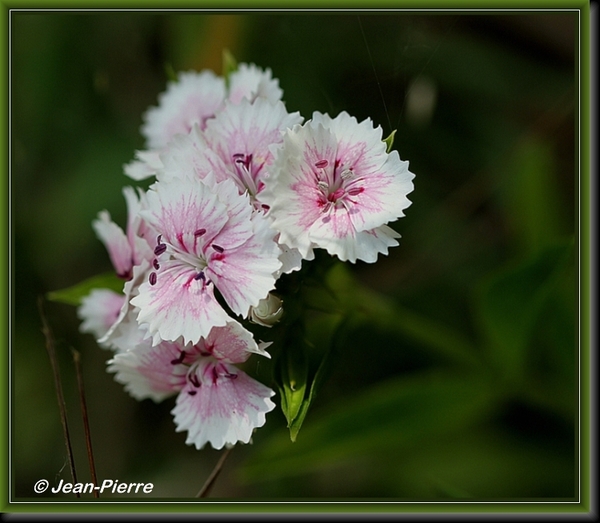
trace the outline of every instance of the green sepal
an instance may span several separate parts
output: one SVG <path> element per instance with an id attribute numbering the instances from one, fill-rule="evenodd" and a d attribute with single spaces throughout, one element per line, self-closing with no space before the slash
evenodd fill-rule
<path id="1" fill-rule="evenodd" d="M 390 153 L 392 149 L 393 144 L 395 135 L 397 130 L 395 128 L 385 140 L 384 138 L 383 142 L 386 143 L 386 153 Z"/>
<path id="2" fill-rule="evenodd" d="M 166 63 L 165 66 L 165 73 L 167 77 L 168 81 L 175 82 L 177 82 L 178 78 L 176 73 L 171 63 Z"/>
<path id="3" fill-rule="evenodd" d="M 94 276 L 68 288 L 47 293 L 46 298 L 51 301 L 77 306 L 81 304 L 82 299 L 88 295 L 94 289 L 105 289 L 112 290 L 116 292 L 123 292 L 124 280 L 120 278 L 113 272 Z"/>
<path id="4" fill-rule="evenodd" d="M 306 393 L 308 372 L 308 362 L 305 352 L 305 342 L 303 333 L 299 323 L 291 326 L 288 337 L 286 336 L 283 348 L 275 363 L 275 381 L 279 390 L 281 399 L 281 408 L 286 418 L 289 427 L 291 427 L 299 412 Z"/>
<path id="5" fill-rule="evenodd" d="M 229 85 L 229 78 L 230 74 L 236 71 L 238 67 L 237 61 L 228 49 L 223 49 L 222 56 L 222 73 L 225 79 L 227 85 Z"/>
<path id="6" fill-rule="evenodd" d="M 314 402 L 321 387 L 330 374 L 333 365 L 334 355 L 338 346 L 343 342 L 344 338 L 343 333 L 347 332 L 347 328 L 350 320 L 347 317 L 346 320 L 338 324 L 333 333 L 331 340 L 328 344 L 314 376 L 310 384 L 310 388 L 307 395 L 305 395 L 298 412 L 292 423 L 288 425 L 292 442 L 296 441 L 297 436 L 309 410 L 310 405 Z M 337 324 L 337 318 L 333 320 Z"/>

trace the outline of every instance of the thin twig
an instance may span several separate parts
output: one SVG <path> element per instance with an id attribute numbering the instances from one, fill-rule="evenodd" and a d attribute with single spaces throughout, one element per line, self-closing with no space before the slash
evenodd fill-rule
<path id="1" fill-rule="evenodd" d="M 59 408 L 65 442 L 73 483 L 77 483 L 77 479 L 73 453 L 71 443 L 68 427 L 66 408 L 61 382 L 60 373 L 51 331 L 47 322 L 43 307 L 43 296 L 38 297 L 38 306 L 42 324 L 42 331 L 45 337 L 46 343 L 46 349 L 48 353 L 51 364 Z M 81 494 L 77 493 L 75 495 L 79 498 Z"/>
<path id="2" fill-rule="evenodd" d="M 86 445 L 91 477 L 94 488 L 93 493 L 95 498 L 99 498 L 99 492 L 93 455 L 91 438 L 91 434 L 87 412 L 86 400 L 85 399 L 83 380 L 80 361 L 80 353 L 76 350 L 72 348 L 73 357 L 75 365 L 82 416 L 86 441 Z"/>
<path id="3" fill-rule="evenodd" d="M 234 447 L 230 447 L 225 450 L 208 478 L 200 490 L 195 497 L 198 498 L 202 498 L 207 497 L 215 482 L 220 473 L 224 463 L 233 448 Z"/>

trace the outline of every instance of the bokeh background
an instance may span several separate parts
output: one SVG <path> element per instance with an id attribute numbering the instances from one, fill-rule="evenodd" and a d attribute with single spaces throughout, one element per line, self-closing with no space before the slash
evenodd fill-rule
<path id="1" fill-rule="evenodd" d="M 362 120 L 369 117 L 387 134 L 397 128 L 394 146 L 416 175 L 412 205 L 394 227 L 402 234 L 401 245 L 372 265 L 360 263 L 346 268 L 360 285 L 365 308 L 372 310 L 348 335 L 295 443 L 291 442 L 281 410 L 273 411 L 250 445 L 233 449 L 211 496 L 260 499 L 334 498 L 338 499 L 475 500 L 571 499 L 577 495 L 578 375 L 576 233 L 578 208 L 577 131 L 578 18 L 575 12 L 503 14 L 416 13 L 356 14 L 190 14 L 127 12 L 104 13 L 12 13 L 12 163 L 11 182 L 13 262 L 12 395 L 12 467 L 14 496 L 35 499 L 31 486 L 42 477 L 53 483 L 70 477 L 49 360 L 36 302 L 39 296 L 112 269 L 103 246 L 95 237 L 90 224 L 100 210 L 108 209 L 117 223 L 125 223 L 125 204 L 120 188 L 131 183 L 121 169 L 144 144 L 139 131 L 143 113 L 166 87 L 167 70 L 211 69 L 221 74 L 223 48 L 238 60 L 270 68 L 282 87 L 287 108 L 308 118 L 316 110 L 336 115 L 344 110 Z M 80 352 L 98 478 L 155 483 L 153 497 L 188 498 L 197 493 L 221 454 L 185 446 L 185 434 L 175 434 L 169 399 L 160 405 L 132 400 L 105 370 L 109 353 L 97 347 L 91 336 L 79 333 L 75 307 L 46 301 L 45 310 L 55 338 L 79 481 L 90 481 L 71 349 Z M 270 377 L 257 366 L 257 377 L 267 383 Z"/>

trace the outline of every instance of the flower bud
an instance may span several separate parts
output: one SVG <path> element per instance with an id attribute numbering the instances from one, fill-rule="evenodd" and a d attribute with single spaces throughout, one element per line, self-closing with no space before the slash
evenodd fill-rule
<path id="1" fill-rule="evenodd" d="M 257 324 L 267 327 L 271 327 L 278 322 L 283 314 L 282 300 L 274 295 L 270 293 L 266 298 L 262 299 L 256 307 L 250 307 L 250 320 Z"/>

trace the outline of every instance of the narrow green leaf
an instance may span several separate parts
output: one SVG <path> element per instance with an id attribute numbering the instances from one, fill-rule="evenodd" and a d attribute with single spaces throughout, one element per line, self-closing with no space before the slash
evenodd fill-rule
<path id="1" fill-rule="evenodd" d="M 557 282 L 557 278 L 572 252 L 572 243 L 545 249 L 533 258 L 515 267 L 508 268 L 495 275 L 482 286 L 479 297 L 478 308 L 482 329 L 489 342 L 491 359 L 508 379 L 521 379 L 524 375 L 527 358 L 527 349 L 534 325 L 542 306 Z"/>
<path id="2" fill-rule="evenodd" d="M 124 281 L 118 277 L 112 272 L 94 276 L 79 283 L 71 287 L 64 289 L 47 293 L 47 299 L 51 301 L 77 306 L 81 304 L 81 300 L 86 296 L 94 289 L 99 288 L 112 290 L 116 292 L 123 292 Z"/>
<path id="3" fill-rule="evenodd" d="M 386 144 L 386 152 L 389 153 L 392 149 L 393 144 L 395 136 L 395 135 L 397 131 L 395 128 L 390 134 L 388 137 L 383 140 Z"/>
<path id="4" fill-rule="evenodd" d="M 507 211 L 506 215 L 516 242 L 525 253 L 532 254 L 555 243 L 562 236 L 570 231 L 564 226 L 569 223 L 568 216 L 562 214 L 565 206 L 561 202 L 562 196 L 556 167 L 558 163 L 554 157 L 554 148 L 552 144 L 532 136 L 522 141 L 504 166 L 503 173 L 510 173 L 510 176 L 501 175 L 502 184 L 500 193 Z"/>
<path id="5" fill-rule="evenodd" d="M 353 310 L 375 328 L 410 338 L 420 343 L 425 347 L 459 364 L 477 367 L 482 366 L 475 349 L 468 339 L 448 326 L 432 320 L 396 303 L 392 299 L 365 287 L 353 277 L 347 266 L 338 263 L 329 273 L 328 284 L 335 292 L 339 303 L 344 305 L 347 311 Z"/>

